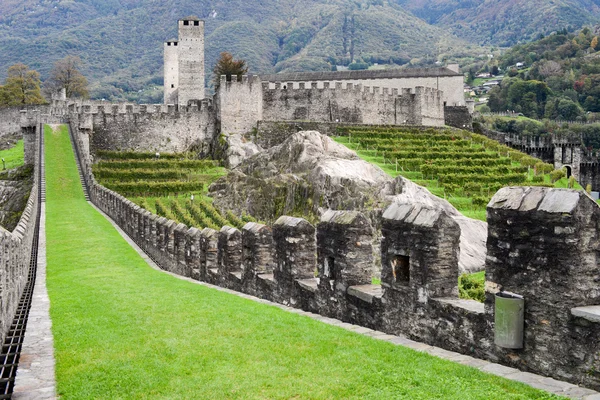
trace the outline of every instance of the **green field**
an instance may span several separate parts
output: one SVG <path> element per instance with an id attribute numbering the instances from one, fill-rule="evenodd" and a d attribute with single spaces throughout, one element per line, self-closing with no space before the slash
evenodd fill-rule
<path id="1" fill-rule="evenodd" d="M 19 167 L 24 165 L 24 144 L 23 140 L 19 140 L 16 145 L 8 149 L 4 150 L 0 150 L 0 170 L 7 169 L 11 169 Z M 3 158 L 4 162 L 1 162 Z"/>
<path id="2" fill-rule="evenodd" d="M 447 200 L 466 216 L 482 220 L 486 220 L 486 205 L 497 190 L 504 186 L 530 185 L 566 187 L 568 183 L 565 178 L 552 183 L 550 173 L 554 167 L 528 155 L 512 149 L 484 136 L 456 129 L 427 129 L 379 127 L 349 127 L 340 129 L 335 140 L 353 150 L 363 159 L 379 166 L 393 177 L 400 175 L 428 188 L 432 193 Z"/>
<path id="3" fill-rule="evenodd" d="M 67 131 L 64 127 L 57 132 L 45 129 L 47 185 L 47 283 L 51 302 L 58 394 L 64 399 L 230 398 L 235 399 L 343 398 L 404 399 L 488 399 L 491 395 L 507 399 L 542 399 L 555 397 L 525 385 L 483 373 L 477 370 L 327 325 L 311 319 L 175 278 L 150 268 L 103 216 L 93 209 L 84 199 Z"/>

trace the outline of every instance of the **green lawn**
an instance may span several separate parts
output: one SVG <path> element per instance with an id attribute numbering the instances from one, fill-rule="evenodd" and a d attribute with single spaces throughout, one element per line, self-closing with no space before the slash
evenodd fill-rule
<path id="1" fill-rule="evenodd" d="M 180 280 L 150 268 L 103 217 L 84 201 L 67 132 L 64 128 L 55 134 L 46 127 L 47 227 L 48 290 L 50 295 L 57 373 L 58 394 L 64 399 L 140 399 L 170 398 L 174 399 L 217 398 L 257 399 L 288 398 L 459 399 L 502 399 L 553 398 L 547 394 L 517 383 L 407 349 L 359 335 L 271 307 Z"/>
<path id="2" fill-rule="evenodd" d="M 23 140 L 19 140 L 16 145 L 6 150 L 0 150 L 0 170 L 5 169 L 1 159 L 4 159 L 4 162 L 6 169 L 10 169 L 22 166 L 24 163 L 24 144 Z"/>

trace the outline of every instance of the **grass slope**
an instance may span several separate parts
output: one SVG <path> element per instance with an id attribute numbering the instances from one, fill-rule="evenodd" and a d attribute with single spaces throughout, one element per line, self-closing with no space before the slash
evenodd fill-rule
<path id="1" fill-rule="evenodd" d="M 86 203 L 83 197 L 66 128 L 54 133 L 46 129 L 48 284 L 56 352 L 58 391 L 62 399 L 103 398 L 393 398 L 428 399 L 435 398 L 486 399 L 492 396 L 508 399 L 547 398 L 551 396 L 523 385 L 400 347 L 361 336 L 274 308 L 173 278 L 148 267 L 102 216 Z"/>
<path id="2" fill-rule="evenodd" d="M 1 170 L 4 166 L 1 159 L 4 159 L 6 169 L 10 169 L 19 167 L 24 165 L 24 144 L 23 140 L 19 140 L 14 146 L 8 149 L 4 150 L 0 150 L 0 168 Z"/>

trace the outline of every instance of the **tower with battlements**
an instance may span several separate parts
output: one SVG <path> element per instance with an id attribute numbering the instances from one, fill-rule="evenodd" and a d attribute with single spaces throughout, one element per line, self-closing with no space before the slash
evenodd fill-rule
<path id="1" fill-rule="evenodd" d="M 178 75 L 179 67 L 178 40 L 171 40 L 164 43 L 164 104 L 178 104 L 178 99 L 179 73 Z"/>
<path id="2" fill-rule="evenodd" d="M 165 41 L 164 48 L 164 104 L 177 104 L 181 106 L 187 106 L 190 100 L 202 100 L 205 96 L 205 76 L 204 53 L 204 22 L 196 17 L 187 17 L 178 21 L 178 40 Z"/>

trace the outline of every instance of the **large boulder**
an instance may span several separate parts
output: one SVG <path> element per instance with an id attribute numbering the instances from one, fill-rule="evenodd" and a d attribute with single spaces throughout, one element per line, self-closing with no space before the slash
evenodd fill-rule
<path id="1" fill-rule="evenodd" d="M 322 209 L 350 209 L 373 210 L 383 209 L 393 202 L 404 203 L 420 203 L 430 207 L 443 209 L 459 224 L 461 231 L 461 254 L 459 264 L 460 272 L 475 272 L 483 269 L 485 258 L 485 241 L 487 234 L 487 224 L 463 216 L 448 202 L 431 194 L 428 190 L 402 177 L 392 178 L 380 168 L 359 158 L 355 152 L 316 131 L 303 131 L 292 135 L 282 144 L 259 153 L 243 161 L 225 177 L 214 183 L 209 189 L 217 207 L 251 214 L 260 219 L 271 223 L 282 214 L 301 216 L 312 222 L 317 222 Z M 378 219 L 379 213 L 371 212 L 372 219 Z"/>

